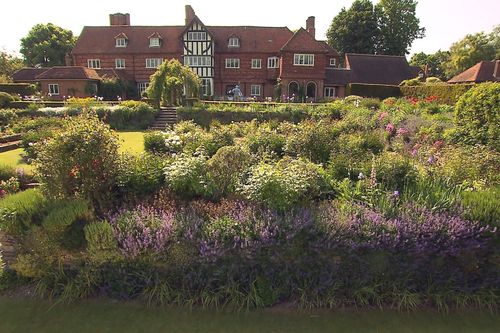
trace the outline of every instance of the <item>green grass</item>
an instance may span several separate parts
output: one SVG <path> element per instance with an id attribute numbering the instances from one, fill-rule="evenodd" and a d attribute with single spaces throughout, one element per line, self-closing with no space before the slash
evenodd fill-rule
<path id="1" fill-rule="evenodd" d="M 127 152 L 133 154 L 139 154 L 144 151 L 144 140 L 143 136 L 144 132 L 118 132 L 119 138 L 121 139 L 119 152 Z M 21 148 L 1 153 L 0 154 L 0 164 L 10 165 L 16 168 L 22 168 L 26 171 L 31 171 L 33 168 L 32 164 L 31 166 L 23 162 L 21 155 L 24 149 Z"/>
<path id="2" fill-rule="evenodd" d="M 481 333 L 498 332 L 500 328 L 500 317 L 485 313 L 461 313 L 445 315 L 430 312 L 404 313 L 397 313 L 389 311 L 339 312 L 325 312 L 311 313 L 271 310 L 264 312 L 236 313 L 217 313 L 205 311 L 158 308 L 146 308 L 143 304 L 106 301 L 99 300 L 87 301 L 69 305 L 53 305 L 47 302 L 27 300 L 16 300 L 0 298 L 0 333 L 27 332 L 70 332 L 74 333 L 91 332 L 142 332 L 189 333 L 193 332 L 216 333 L 237 332 L 241 333 L 266 332 L 285 333 L 325 333 L 332 332 L 355 333 L 396 332 L 401 333 L 432 332 L 447 333 Z"/>

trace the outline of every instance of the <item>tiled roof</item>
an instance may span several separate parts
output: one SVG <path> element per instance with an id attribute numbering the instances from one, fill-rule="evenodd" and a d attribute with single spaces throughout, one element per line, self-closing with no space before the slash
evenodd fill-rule
<path id="1" fill-rule="evenodd" d="M 448 83 L 458 83 L 473 82 L 477 83 L 491 81 L 500 81 L 500 59 L 495 61 L 482 61 L 480 62 L 449 80 Z"/>
<path id="2" fill-rule="evenodd" d="M 351 72 L 349 69 L 341 68 L 327 68 L 326 71 L 326 76 L 325 85 L 345 85 L 349 83 L 350 82 Z"/>
<path id="3" fill-rule="evenodd" d="M 36 77 L 41 74 L 48 70 L 48 68 L 22 68 L 14 73 L 12 76 L 13 81 L 16 82 L 23 82 L 36 81 Z"/>
<path id="4" fill-rule="evenodd" d="M 182 46 L 180 41 L 180 37 L 185 28 L 184 26 L 100 26 L 94 27 L 86 26 L 83 29 L 72 52 L 74 54 L 87 54 L 91 53 L 112 54 L 140 54 L 151 53 L 155 54 L 174 53 L 182 53 Z M 125 34 L 128 39 L 127 47 L 116 47 L 114 38 L 121 34 Z M 162 36 L 162 42 L 160 47 L 149 47 L 149 37 L 157 35 Z"/>
<path id="5" fill-rule="evenodd" d="M 339 53 L 333 48 L 325 41 L 319 41 L 326 50 L 328 55 L 339 56 Z"/>
<path id="6" fill-rule="evenodd" d="M 304 29 L 300 28 L 281 48 L 282 51 L 295 52 L 303 52 L 324 53 L 328 53 L 328 49 L 323 41 L 316 41 L 313 36 Z"/>
<path id="7" fill-rule="evenodd" d="M 95 69 L 96 72 L 100 78 L 101 79 L 120 79 L 127 80 L 131 81 L 133 79 L 122 70 L 116 70 L 112 68 L 103 68 L 101 69 Z"/>
<path id="8" fill-rule="evenodd" d="M 410 79 L 415 77 L 415 70 L 410 67 L 405 57 L 401 56 L 376 55 L 360 54 L 352 54 L 348 53 L 345 55 L 346 59 L 346 67 L 351 69 L 351 76 L 350 83 L 382 84 L 391 85 L 399 85 L 403 80 Z"/>
<path id="9" fill-rule="evenodd" d="M 64 66 L 60 67 L 53 67 L 49 69 L 41 74 L 37 76 L 37 80 L 49 80 L 47 79 L 55 80 L 59 79 L 82 80 L 100 80 L 100 78 L 96 71 L 93 69 L 77 66 Z"/>
<path id="10" fill-rule="evenodd" d="M 266 27 L 244 26 L 211 26 L 206 27 L 215 39 L 215 48 L 217 52 L 249 52 L 272 53 L 278 53 L 283 45 L 292 37 L 293 33 L 286 27 Z M 228 41 L 230 37 L 238 37 L 240 40 L 240 48 L 228 47 Z"/>

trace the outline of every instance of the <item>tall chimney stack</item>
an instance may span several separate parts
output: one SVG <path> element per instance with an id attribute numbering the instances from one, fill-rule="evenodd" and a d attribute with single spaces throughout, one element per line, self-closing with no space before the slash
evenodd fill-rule
<path id="1" fill-rule="evenodd" d="M 109 15 L 110 21 L 110 25 L 113 26 L 130 26 L 130 14 L 128 13 L 124 14 L 120 13 L 114 13 L 116 14 L 111 14 Z"/>
<path id="2" fill-rule="evenodd" d="M 190 5 L 186 5 L 185 8 L 185 25 L 187 25 L 193 20 L 196 15 L 194 10 L 193 9 Z"/>
<path id="3" fill-rule="evenodd" d="M 313 16 L 311 16 L 307 18 L 306 23 L 306 31 L 313 36 L 314 39 L 315 37 L 315 17 Z"/>

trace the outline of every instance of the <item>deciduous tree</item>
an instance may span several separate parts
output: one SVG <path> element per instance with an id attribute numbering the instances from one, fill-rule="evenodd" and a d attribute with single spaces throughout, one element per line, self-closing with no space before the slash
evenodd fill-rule
<path id="1" fill-rule="evenodd" d="M 20 58 L 3 51 L 0 51 L 0 82 L 10 82 L 13 73 L 19 69 L 23 67 L 23 60 Z"/>
<path id="2" fill-rule="evenodd" d="M 50 23 L 46 24 L 37 24 L 31 29 L 27 36 L 21 39 L 21 48 L 20 52 L 24 55 L 25 63 L 30 66 L 37 66 L 48 67 L 64 65 L 65 63 L 65 55 L 71 51 L 76 41 L 76 39 L 71 31 L 62 28 Z"/>
<path id="3" fill-rule="evenodd" d="M 375 46 L 378 39 L 379 31 L 377 23 L 377 19 L 372 2 L 368 0 L 356 0 L 349 9 L 343 8 L 339 14 L 334 18 L 327 33 L 328 43 L 339 52 L 342 54 L 347 53 L 362 53 L 371 54 L 375 53 Z"/>
<path id="4" fill-rule="evenodd" d="M 440 50 L 433 54 L 427 54 L 423 52 L 417 53 L 413 55 L 410 61 L 410 65 L 414 66 L 418 66 L 424 69 L 427 65 L 428 76 L 435 77 L 445 81 L 449 78 L 446 74 L 446 67 L 450 57 L 450 53 L 447 51 L 442 51 Z"/>
<path id="5" fill-rule="evenodd" d="M 416 8 L 417 2 L 413 0 L 381 0 L 375 7 L 376 14 L 378 18 L 378 26 L 380 30 L 380 36 L 377 48 L 377 53 L 391 55 L 403 55 L 407 54 L 414 40 L 425 36 L 425 28 L 420 27 L 420 22 L 416 15 Z"/>

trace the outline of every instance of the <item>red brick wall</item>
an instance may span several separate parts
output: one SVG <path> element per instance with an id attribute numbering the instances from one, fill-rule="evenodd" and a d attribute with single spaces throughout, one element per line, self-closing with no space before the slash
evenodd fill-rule
<path id="1" fill-rule="evenodd" d="M 43 96 L 51 100 L 63 100 L 63 98 L 69 96 L 83 98 L 90 96 L 84 92 L 88 83 L 97 83 L 97 81 L 87 80 L 56 80 L 45 80 L 41 81 L 41 89 Z M 48 96 L 49 92 L 49 84 L 59 84 L 59 95 Z"/>

